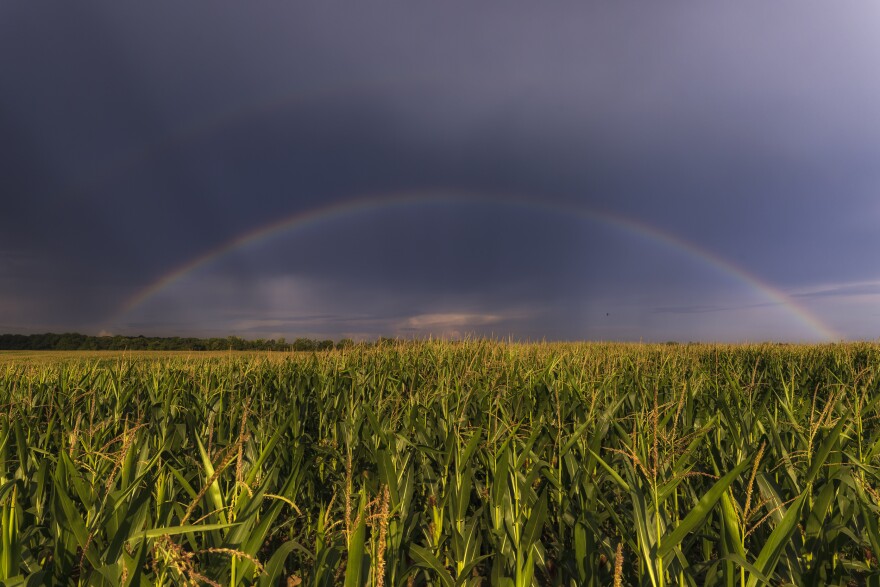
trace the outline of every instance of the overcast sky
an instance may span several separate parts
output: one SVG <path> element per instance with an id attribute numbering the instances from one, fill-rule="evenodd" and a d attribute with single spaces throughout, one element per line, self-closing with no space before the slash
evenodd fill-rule
<path id="1" fill-rule="evenodd" d="M 504 2 L 151 2 L 3 3 L 0 13 L 0 332 L 78 331 L 93 334 L 354 338 L 482 335 L 523 339 L 793 341 L 880 338 L 880 34 L 880 4 L 873 2 Z"/>

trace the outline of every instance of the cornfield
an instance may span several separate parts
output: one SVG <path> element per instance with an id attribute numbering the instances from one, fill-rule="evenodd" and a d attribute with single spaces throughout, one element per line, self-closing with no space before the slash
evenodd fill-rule
<path id="1" fill-rule="evenodd" d="M 344 585 L 348 586 L 711 585 L 880 585 L 880 378 L 880 347 L 871 344 L 720 346 L 716 345 L 518 344 L 471 341 L 406 343 L 315 353 L 207 356 L 81 356 L 41 362 L 14 360 L 0 366 L 0 584 L 5 585 Z"/>

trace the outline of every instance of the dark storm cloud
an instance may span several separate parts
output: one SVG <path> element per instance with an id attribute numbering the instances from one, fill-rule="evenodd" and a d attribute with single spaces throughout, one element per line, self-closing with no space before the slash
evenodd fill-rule
<path id="1" fill-rule="evenodd" d="M 726 7 L 674 2 L 652 7 L 567 2 L 553 7 L 508 2 L 503 4 L 281 4 L 257 9 L 237 4 L 125 5 L 6 6 L 0 24 L 0 144 L 4 199 L 0 250 L 31 260 L 3 266 L 0 321 L 16 324 L 70 324 L 88 330 L 115 312 L 125 299 L 183 263 L 278 218 L 361 195 L 439 189 L 525 196 L 624 214 L 676 233 L 785 289 L 877 279 L 880 269 L 865 252 L 879 248 L 880 120 L 872 114 L 880 98 L 880 80 L 871 74 L 880 52 L 873 25 L 879 9 L 869 5 L 832 9 L 817 3 L 740 3 Z M 364 292 L 389 298 L 359 319 L 364 332 L 392 326 L 402 332 L 472 326 L 577 337 L 576 311 L 592 326 L 615 302 L 640 315 L 618 331 L 623 337 L 686 328 L 658 321 L 658 316 L 763 311 L 754 300 L 733 300 L 728 278 L 683 254 L 610 230 L 550 214 L 478 207 L 408 212 L 395 210 L 325 224 L 305 237 L 294 235 L 222 260 L 207 271 L 238 293 L 215 304 L 260 306 L 268 281 L 288 276 L 325 285 L 323 311 L 286 312 L 273 326 L 290 328 L 309 320 L 318 331 L 357 315 Z M 173 306 L 207 293 L 190 283 L 131 328 L 168 328 Z M 524 306 L 538 308 L 545 325 L 522 317 Z M 261 333 L 256 310 L 239 330 Z M 213 327 L 208 313 L 192 329 Z"/>

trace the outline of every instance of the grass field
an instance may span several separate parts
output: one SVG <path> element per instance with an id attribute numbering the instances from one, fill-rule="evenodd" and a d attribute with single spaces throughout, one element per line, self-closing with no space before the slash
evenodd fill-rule
<path id="1" fill-rule="evenodd" d="M 0 581 L 4 585 L 510 585 L 880 585 L 880 379 L 880 345 L 750 346 L 573 344 L 516 345 L 476 341 L 463 343 L 416 343 L 311 354 L 17 353 L 0 356 Z"/>
<path id="2" fill-rule="evenodd" d="M 63 363 L 106 360 L 117 360 L 130 361 L 179 359 L 184 360 L 198 360 L 224 358 L 261 358 L 283 360 L 290 358 L 290 353 L 245 351 L 95 351 L 58 351 L 54 350 L 44 351 L 8 350 L 0 352 L 0 366 L 5 366 L 11 364 L 34 364 Z"/>

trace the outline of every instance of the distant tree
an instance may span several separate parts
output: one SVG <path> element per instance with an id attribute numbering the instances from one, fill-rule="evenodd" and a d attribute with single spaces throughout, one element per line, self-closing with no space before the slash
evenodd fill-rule
<path id="1" fill-rule="evenodd" d="M 227 339 L 228 349 L 233 350 L 246 350 L 246 341 L 238 337 L 234 336 L 228 336 Z"/>
<path id="2" fill-rule="evenodd" d="M 348 338 L 343 338 L 336 343 L 335 348 L 338 349 L 345 349 L 353 347 L 355 343 L 352 339 Z"/>
<path id="3" fill-rule="evenodd" d="M 43 333 L 30 335 L 12 334 L 0 334 L 0 350 L 170 350 L 215 351 L 229 350 L 246 351 L 280 351 L 287 352 L 291 350 L 309 351 L 331 349 L 335 346 L 333 341 L 328 339 L 320 341 L 304 338 L 297 338 L 291 345 L 285 338 L 248 340 L 235 336 L 230 336 L 223 338 L 167 337 L 125 336 L 120 335 L 104 336 L 91 336 L 78 333 Z M 340 342 L 344 346 L 353 344 L 349 339 Z"/>
<path id="4" fill-rule="evenodd" d="M 292 347 L 294 351 L 314 351 L 316 348 L 316 343 L 314 340 L 306 338 L 298 338 L 293 342 Z"/>

